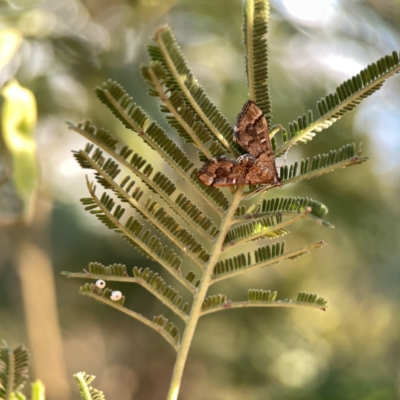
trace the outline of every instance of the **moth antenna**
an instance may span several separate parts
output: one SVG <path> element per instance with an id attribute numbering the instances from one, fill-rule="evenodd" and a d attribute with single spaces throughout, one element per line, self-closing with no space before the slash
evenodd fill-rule
<path id="1" fill-rule="evenodd" d="M 283 164 L 279 166 L 275 166 L 278 168 L 281 168 L 285 166 L 287 158 L 288 151 L 289 151 L 292 146 L 291 144 L 286 151 L 284 157 Z"/>

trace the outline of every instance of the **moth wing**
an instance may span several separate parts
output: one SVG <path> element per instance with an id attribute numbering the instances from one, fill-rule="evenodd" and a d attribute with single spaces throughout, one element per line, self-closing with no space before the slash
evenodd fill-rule
<path id="1" fill-rule="evenodd" d="M 268 130 L 268 124 L 260 108 L 252 101 L 247 101 L 237 119 L 235 127 L 235 141 L 246 151 L 258 159 L 261 156 L 273 157 L 273 152 Z"/>
<path id="2" fill-rule="evenodd" d="M 197 175 L 200 181 L 208 186 L 223 187 L 242 185 L 266 185 L 270 187 L 280 186 L 280 181 L 278 177 L 274 172 L 258 163 L 258 162 L 252 155 L 245 155 L 236 160 L 229 159 L 225 157 L 221 157 L 209 160 L 198 172 Z"/>

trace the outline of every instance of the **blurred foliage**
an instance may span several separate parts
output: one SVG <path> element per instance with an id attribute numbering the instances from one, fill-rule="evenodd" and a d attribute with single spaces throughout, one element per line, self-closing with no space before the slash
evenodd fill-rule
<path id="1" fill-rule="evenodd" d="M 37 149 L 34 135 L 36 126 L 37 115 L 35 98 L 32 92 L 20 86 L 16 80 L 11 80 L 4 85 L 1 93 L 4 98 L 4 102 L 2 112 L 2 129 L 4 141 L 8 150 L 12 157 L 12 166 L 13 184 L 19 197 L 23 204 L 22 219 L 28 219 L 32 216 L 33 210 L 34 195 L 39 183 L 39 169 L 37 155 Z"/>
<path id="2" fill-rule="evenodd" d="M 282 296 L 293 297 L 299 289 L 324 294 L 333 308 L 326 314 L 299 310 L 239 310 L 207 316 L 200 323 L 185 372 L 181 399 L 202 400 L 206 389 L 210 400 L 240 399 L 259 400 L 395 399 L 399 394 L 400 375 L 399 313 L 400 243 L 398 199 L 400 195 L 399 164 L 399 78 L 395 77 L 380 91 L 329 130 L 318 135 L 308 146 L 291 149 L 288 159 L 318 153 L 354 141 L 364 143 L 364 152 L 372 161 L 358 167 L 283 189 L 286 195 L 309 195 L 328 205 L 334 230 L 299 225 L 302 236 L 291 235 L 292 246 L 301 245 L 321 237 L 329 243 L 323 250 L 289 264 L 251 273 L 241 282 L 233 280 L 216 288 L 229 296 L 241 288 L 260 285 L 275 288 Z M 203 86 L 232 122 L 247 98 L 241 27 L 241 1 L 181 0 L 46 0 L 10 0 L 0 2 L 1 25 L 16 30 L 23 38 L 17 53 L 1 70 L 1 85 L 14 76 L 35 95 L 38 107 L 37 143 L 41 157 L 43 184 L 48 189 L 39 201 L 55 201 L 49 228 L 51 240 L 49 250 L 56 272 L 84 268 L 92 259 L 107 265 L 116 262 L 157 270 L 157 266 L 143 259 L 118 237 L 111 236 L 78 208 L 78 198 L 85 196 L 84 178 L 69 152 L 81 139 L 66 130 L 64 119 L 79 121 L 84 115 L 110 129 L 135 148 L 134 140 L 96 101 L 90 89 L 109 78 L 119 81 L 142 107 L 161 122 L 157 103 L 146 95 L 147 89 L 139 74 L 139 65 L 146 61 L 145 47 L 157 26 L 167 23 L 172 26 L 192 69 Z M 356 2 L 277 0 L 272 2 L 271 26 L 269 31 L 271 96 L 273 100 L 273 123 L 287 123 L 310 108 L 314 109 L 315 100 L 374 60 L 400 47 L 399 1 L 360 0 Z M 163 397 L 167 390 L 175 355 L 163 340 L 138 323 L 77 295 L 79 282 L 68 281 L 60 276 L 57 280 L 58 306 L 64 341 L 64 353 L 69 374 L 85 369 L 97 376 L 97 386 L 109 398 L 144 400 Z M 16 253 L 15 238 L 21 231 L 3 228 L 0 236 L 0 335 L 14 346 L 26 340 L 20 290 L 15 271 Z M 139 287 L 125 286 L 126 305 L 133 304 L 138 312 L 151 315 L 165 310 Z M 3 184 L 0 194 L 1 214 L 16 205 Z M 6 168 L 7 154 L 1 144 L 0 178 Z"/>

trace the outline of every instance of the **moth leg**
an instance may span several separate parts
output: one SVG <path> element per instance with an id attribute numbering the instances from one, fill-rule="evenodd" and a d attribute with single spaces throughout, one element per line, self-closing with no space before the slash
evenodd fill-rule
<path id="1" fill-rule="evenodd" d="M 288 151 L 289 151 L 292 146 L 291 144 L 286 151 L 284 157 L 283 164 L 279 166 L 277 166 L 277 168 L 281 168 L 285 166 L 287 158 Z"/>

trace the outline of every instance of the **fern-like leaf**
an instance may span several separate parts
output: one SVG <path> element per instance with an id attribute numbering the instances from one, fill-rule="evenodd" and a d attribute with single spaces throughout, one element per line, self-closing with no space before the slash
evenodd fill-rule
<path id="1" fill-rule="evenodd" d="M 158 193 L 168 206 L 188 224 L 193 227 L 196 231 L 210 240 L 217 233 L 217 229 L 210 218 L 203 213 L 194 203 L 188 200 L 183 194 L 179 194 L 174 202 L 171 198 L 176 189 L 174 184 L 163 174 L 158 172 L 151 177 L 153 173 L 153 167 L 143 158 L 136 153 L 132 154 L 133 151 L 124 146 L 118 154 L 119 158 L 127 162 L 130 170 L 136 175 L 154 192 Z M 137 186 L 135 181 L 128 175 L 123 178 L 119 185 L 116 180 L 121 171 L 120 165 L 111 158 L 106 159 L 100 149 L 87 148 L 85 151 L 74 152 L 74 155 L 79 164 L 84 168 L 89 168 L 96 171 L 96 179 L 104 188 L 113 190 L 117 197 L 122 201 L 129 204 L 143 214 L 143 210 L 137 203 L 143 195 L 143 191 Z M 143 215 L 150 220 L 149 215 Z"/>
<path id="2" fill-rule="evenodd" d="M 272 292 L 270 290 L 256 289 L 250 289 L 248 292 L 248 300 L 240 302 L 227 300 L 225 296 L 219 295 L 210 297 L 207 304 L 210 306 L 202 308 L 201 316 L 218 311 L 226 310 L 229 309 L 263 307 L 261 308 L 279 307 L 304 308 L 302 307 L 314 308 L 325 311 L 327 307 L 327 300 L 315 294 L 304 292 L 299 293 L 296 301 L 287 299 L 281 300 L 276 300 L 277 293 L 276 291 Z"/>
<path id="3" fill-rule="evenodd" d="M 148 124 L 148 117 L 144 112 L 125 91 L 122 86 L 108 79 L 101 87 L 94 88 L 97 96 L 125 126 L 127 128 L 136 132 L 143 140 L 147 144 L 154 150 L 158 152 L 169 164 L 174 169 L 184 178 L 187 172 L 192 168 L 193 164 L 183 150 L 179 148 L 175 142 L 169 138 L 165 131 L 159 125 L 154 122 Z"/>
<path id="4" fill-rule="evenodd" d="M 301 160 L 300 169 L 298 163 L 282 167 L 280 171 L 280 175 L 283 185 L 311 179 L 334 171 L 338 169 L 349 167 L 358 164 L 360 164 L 368 160 L 368 157 L 361 158 L 359 155 L 362 150 L 356 150 L 355 144 L 353 143 L 343 146 L 337 150 L 332 150 L 328 153 L 315 156 L 310 160 L 309 158 Z"/>
<path id="5" fill-rule="evenodd" d="M 178 91 L 183 97 L 187 107 L 190 107 L 197 117 L 232 155 L 237 156 L 244 152 L 233 140 L 233 128 L 211 100 L 210 100 L 189 69 L 172 32 L 170 28 L 165 26 L 157 30 L 154 39 L 158 46 L 148 46 L 148 52 L 153 62 L 159 62 L 165 71 L 165 77 L 163 82 L 170 91 Z"/>
<path id="6" fill-rule="evenodd" d="M 165 229 L 159 229 L 202 269 L 202 262 L 207 262 L 209 255 L 204 248 L 187 230 L 183 228 L 162 208 L 158 208 L 156 203 L 149 198 L 145 204 L 145 208 Z M 86 209 L 95 214 L 97 218 L 109 228 L 123 234 L 126 239 L 131 240 L 137 232 L 142 230 L 143 225 L 136 219 L 132 216 L 129 217 L 124 226 L 119 221 L 125 212 L 125 209 L 119 205 L 114 209 L 115 203 L 113 199 L 104 192 L 100 200 L 96 197 L 93 185 L 88 182 L 88 188 L 94 203 L 90 204 L 91 202 L 86 199 L 82 199 L 84 204 L 87 205 Z M 156 227 L 160 228 L 160 224 Z"/>
<path id="7" fill-rule="evenodd" d="M 89 268 L 88 274 L 85 274 L 85 277 L 88 277 L 88 275 L 95 275 L 105 277 L 118 277 L 125 278 L 129 277 L 126 266 L 124 264 L 116 263 L 108 266 L 104 266 L 103 264 L 95 262 L 90 262 L 88 270 Z M 124 281 L 124 279 L 121 280 Z"/>
<path id="8" fill-rule="evenodd" d="M 121 234 L 124 239 L 147 257 L 159 263 L 182 284 L 192 291 L 194 290 L 191 284 L 183 278 L 180 271 L 180 267 L 182 263 L 182 259 L 171 249 L 163 245 L 160 239 L 151 233 L 150 229 L 144 229 L 144 225 L 131 216 L 124 225 L 118 221 L 124 210 L 119 206 L 112 212 L 115 204 L 112 198 L 104 194 L 100 200 L 94 193 L 94 189 L 89 187 L 90 192 L 92 197 L 81 200 L 88 210 L 93 214 L 105 225 L 110 229 Z M 205 253 L 200 252 L 200 256 Z"/>
<path id="9" fill-rule="evenodd" d="M 280 170 L 280 178 L 283 185 L 300 182 L 299 181 L 312 179 L 339 169 L 344 168 L 363 163 L 368 160 L 368 157 L 360 158 L 361 149 L 357 150 L 354 143 L 343 146 L 337 150 L 332 150 L 328 153 L 315 156 L 310 160 L 309 158 L 301 160 L 300 167 L 298 161 L 289 166 L 285 165 Z M 249 191 L 245 193 L 245 197 L 251 197 L 260 191 L 261 186 L 252 186 Z"/>
<path id="10" fill-rule="evenodd" d="M 4 341 L 4 347 L 0 347 L 0 399 L 9 399 L 12 393 L 17 394 L 25 385 L 28 379 L 29 354 L 28 351 L 24 345 L 21 345 L 12 351 Z"/>
<path id="11" fill-rule="evenodd" d="M 104 266 L 102 263 L 92 262 L 89 266 L 88 270 L 83 273 L 77 273 L 63 272 L 63 274 L 70 278 L 96 279 L 103 279 L 106 281 L 116 281 L 130 283 L 136 283 L 142 286 L 156 297 L 184 321 L 187 322 L 187 316 L 186 312 L 189 306 L 188 302 L 182 303 L 183 298 L 176 289 L 166 284 L 166 283 L 158 273 L 155 273 L 148 268 L 143 270 L 136 267 L 133 268 L 133 277 L 129 276 L 126 269 L 126 266 L 122 264 L 113 264 L 109 266 Z M 187 279 L 188 284 L 191 282 Z"/>
<path id="12" fill-rule="evenodd" d="M 96 389 L 91 386 L 89 386 L 91 382 L 95 379 L 95 375 L 89 375 L 84 372 L 80 372 L 73 375 L 76 382 L 78 386 L 82 400 L 105 400 L 105 396 L 104 396 L 103 392 Z"/>
<path id="13" fill-rule="evenodd" d="M 271 239 L 283 236 L 287 234 L 286 230 L 279 227 L 282 223 L 282 216 L 276 213 L 275 217 L 266 217 L 231 228 L 227 233 L 224 244 L 224 251 L 231 247 L 244 243 L 248 241 L 263 238 L 267 238 Z"/>
<path id="14" fill-rule="evenodd" d="M 353 110 L 360 102 L 381 88 L 386 79 L 400 71 L 400 58 L 398 52 L 393 51 L 391 55 L 387 55 L 376 62 L 369 65 L 358 74 L 349 79 L 336 88 L 335 92 L 329 94 L 316 103 L 321 118 L 314 122 L 311 109 L 308 113 L 299 117 L 289 125 L 288 131 L 283 131 L 282 135 L 283 145 L 275 151 L 275 157 L 283 154 L 289 147 L 298 143 L 304 143 L 311 140 L 315 136 L 315 132 L 319 132 L 327 128 L 342 117 L 346 113 Z"/>
<path id="15" fill-rule="evenodd" d="M 268 82 L 268 60 L 267 37 L 269 17 L 269 3 L 264 0 L 245 1 L 243 8 L 244 18 L 243 31 L 244 35 L 246 69 L 249 91 L 249 98 L 256 103 L 263 113 L 269 126 L 271 126 L 272 112 L 272 107 L 270 97 L 270 92 Z"/>
<path id="16" fill-rule="evenodd" d="M 183 138 L 186 143 L 192 143 L 200 150 L 199 157 L 200 161 L 205 161 L 210 158 L 223 155 L 226 151 L 224 147 L 218 142 L 214 140 L 209 130 L 193 111 L 191 107 L 187 106 L 184 98 L 179 90 L 170 90 L 169 95 L 163 90 L 163 85 L 167 75 L 160 62 L 153 62 L 150 67 L 142 66 L 142 75 L 155 91 L 163 103 L 161 111 L 166 114 L 166 119 L 169 125 L 176 130 L 179 136 Z M 150 89 L 150 94 L 153 94 L 153 89 Z"/>
<path id="17" fill-rule="evenodd" d="M 214 271 L 212 283 L 214 283 L 235 276 L 253 269 L 260 268 L 282 262 L 285 260 L 291 260 L 306 254 L 312 250 L 321 247 L 326 244 L 322 241 L 318 241 L 299 249 L 285 253 L 285 242 L 277 243 L 270 246 L 261 247 L 254 251 L 254 256 L 255 262 L 252 263 L 251 253 L 243 254 L 219 261 L 216 265 Z"/>
<path id="18" fill-rule="evenodd" d="M 323 225 L 333 228 L 334 226 L 327 221 L 323 219 L 328 212 L 328 208 L 322 203 L 307 197 L 281 197 L 279 198 L 263 199 L 263 200 L 258 210 L 254 213 L 249 213 L 245 206 L 242 206 L 237 209 L 235 216 L 235 222 L 242 222 L 243 220 L 256 219 L 267 217 L 275 217 L 276 215 L 285 216 L 292 216 L 300 213 L 304 213 L 307 209 L 311 209 L 310 213 L 306 214 L 306 218 Z"/>
<path id="19" fill-rule="evenodd" d="M 135 153 L 127 145 L 121 145 L 117 139 L 109 132 L 103 128 L 98 129 L 89 121 L 85 121 L 77 126 L 69 122 L 69 127 L 109 154 L 116 161 L 127 168 L 133 173 L 153 191 L 159 194 L 168 205 L 180 216 L 180 212 L 170 197 L 175 189 L 175 185 L 164 175 L 159 172 L 150 180 L 150 176 L 153 171 L 153 167 L 145 161 L 142 157 Z M 189 175 L 185 174 L 181 175 L 185 180 L 189 179 L 190 183 L 195 185 L 198 193 L 203 200 L 213 207 L 215 211 L 222 215 L 222 210 L 226 209 L 229 203 L 220 190 L 213 188 L 215 190 L 204 190 L 203 185 L 198 179 L 196 174 L 197 170 L 193 170 Z M 74 154 L 78 162 L 82 168 L 94 168 L 82 155 L 83 151 Z M 98 149 L 92 157 L 99 165 L 103 165 L 106 161 L 101 152 Z M 93 149 L 93 145 L 87 145 L 84 153 L 90 154 Z M 164 195 L 164 191 L 171 192 L 167 195 Z M 125 177 L 123 182 L 130 177 Z M 116 150 L 120 147 L 119 151 Z"/>

